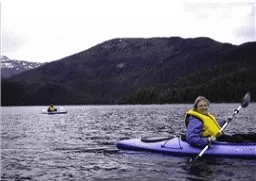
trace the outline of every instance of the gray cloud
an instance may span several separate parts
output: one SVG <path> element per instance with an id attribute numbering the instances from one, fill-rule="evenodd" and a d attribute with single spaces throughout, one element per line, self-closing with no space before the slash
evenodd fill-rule
<path id="1" fill-rule="evenodd" d="M 20 48 L 21 50 L 22 46 L 28 42 L 26 36 L 19 35 L 9 30 L 10 31 L 7 31 L 4 29 L 3 28 L 1 40 L 2 42 L 2 51 L 3 55 L 9 52 L 17 52 Z"/>
<path id="2" fill-rule="evenodd" d="M 236 36 L 244 41 L 248 42 L 249 41 L 256 41 L 256 33 L 255 24 L 256 20 L 255 15 L 255 5 L 253 2 L 250 14 L 246 17 L 246 20 L 244 25 L 235 30 L 235 36 Z"/>
<path id="3" fill-rule="evenodd" d="M 235 30 L 235 36 L 236 36 L 241 39 L 243 40 L 241 41 L 247 42 L 252 41 L 256 41 L 255 36 L 255 26 L 245 26 L 241 27 L 239 29 Z"/>

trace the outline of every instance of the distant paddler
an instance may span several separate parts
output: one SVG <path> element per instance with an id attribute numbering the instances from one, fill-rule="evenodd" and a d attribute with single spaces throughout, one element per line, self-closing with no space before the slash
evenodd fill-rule
<path id="1" fill-rule="evenodd" d="M 58 110 L 54 107 L 54 106 L 52 103 L 48 109 L 48 112 L 53 112 Z"/>

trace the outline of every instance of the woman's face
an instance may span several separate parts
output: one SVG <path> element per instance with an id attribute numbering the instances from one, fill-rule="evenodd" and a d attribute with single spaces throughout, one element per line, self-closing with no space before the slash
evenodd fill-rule
<path id="1" fill-rule="evenodd" d="M 196 111 L 203 114 L 207 114 L 208 112 L 208 105 L 207 101 L 203 100 L 201 100 L 200 102 L 199 100 Z"/>

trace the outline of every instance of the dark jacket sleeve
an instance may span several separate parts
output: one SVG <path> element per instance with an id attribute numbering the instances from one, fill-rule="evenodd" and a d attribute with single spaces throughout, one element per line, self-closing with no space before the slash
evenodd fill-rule
<path id="1" fill-rule="evenodd" d="M 209 143 L 208 138 L 205 138 L 201 137 L 202 132 L 203 128 L 203 125 L 201 121 L 196 118 L 191 116 L 191 117 L 188 118 L 188 123 L 187 130 L 186 139 L 188 143 L 194 146 L 200 147 L 204 147 L 205 146 Z"/>

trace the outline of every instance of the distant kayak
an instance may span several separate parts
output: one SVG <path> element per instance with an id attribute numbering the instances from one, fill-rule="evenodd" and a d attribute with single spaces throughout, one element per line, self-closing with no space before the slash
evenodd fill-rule
<path id="1" fill-rule="evenodd" d="M 185 141 L 180 138 L 182 137 L 175 137 L 171 138 L 163 137 L 148 137 L 150 138 L 134 139 L 124 139 L 117 142 L 116 145 L 119 149 L 127 150 L 144 151 L 156 152 L 161 153 L 173 155 L 184 156 L 195 155 L 199 154 L 202 150 L 202 148 L 193 147 Z M 256 142 L 247 141 L 249 142 L 237 142 L 233 143 L 229 142 L 214 142 L 209 149 L 205 152 L 205 156 L 229 157 L 256 158 Z"/>
<path id="2" fill-rule="evenodd" d="M 66 114 L 68 112 L 66 111 L 57 111 L 49 112 L 45 110 L 41 112 L 43 113 L 41 114 Z"/>

